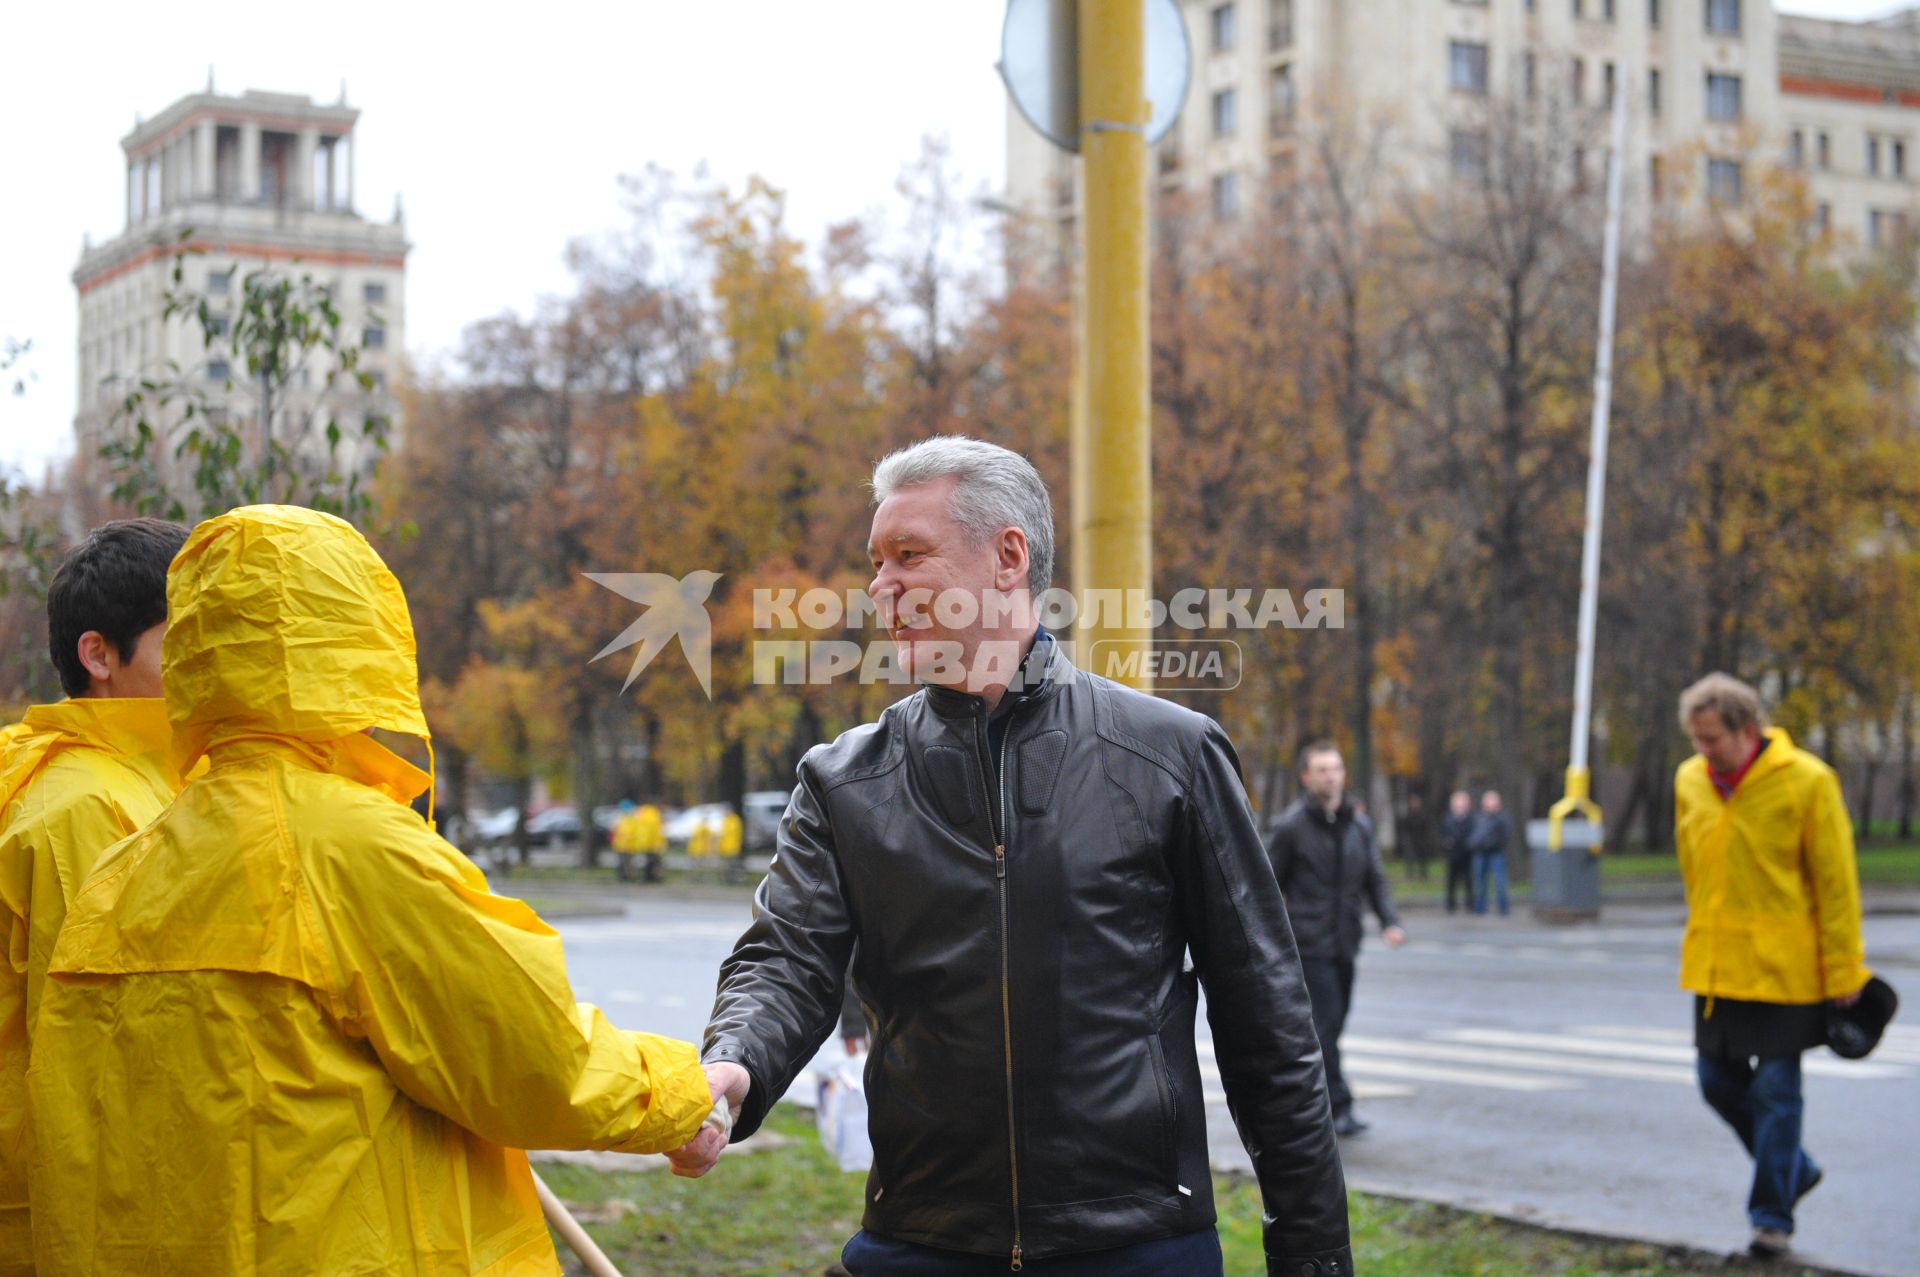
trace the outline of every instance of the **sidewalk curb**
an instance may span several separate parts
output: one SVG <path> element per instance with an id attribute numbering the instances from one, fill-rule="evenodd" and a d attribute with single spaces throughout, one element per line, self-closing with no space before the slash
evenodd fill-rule
<path id="1" fill-rule="evenodd" d="M 1754 1268 L 1785 1274 L 1807 1274 L 1813 1277 L 1905 1277 L 1892 1269 L 1844 1267 L 1820 1260 L 1818 1256 L 1793 1251 L 1785 1260 L 1750 1261 L 1743 1250 L 1731 1251 L 1701 1244 L 1697 1239 L 1627 1233 L 1575 1217 L 1555 1214 L 1523 1203 L 1497 1201 L 1473 1197 L 1453 1197 L 1408 1185 L 1361 1176 L 1348 1178 L 1348 1187 L 1373 1196 L 1437 1206 L 1463 1213 L 1491 1217 L 1519 1226 L 1558 1233 L 1588 1242 L 1651 1245 L 1699 1266 L 1725 1266 L 1734 1262 L 1747 1262 Z M 1252 1178 L 1246 1169 L 1215 1165 L 1215 1173 Z"/>

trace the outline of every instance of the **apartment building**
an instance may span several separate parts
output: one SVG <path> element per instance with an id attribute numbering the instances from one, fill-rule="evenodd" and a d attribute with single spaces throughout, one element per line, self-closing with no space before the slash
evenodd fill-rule
<path id="1" fill-rule="evenodd" d="M 1270 180 L 1293 161 L 1306 121 L 1340 115 L 1358 132 L 1375 131 L 1387 141 L 1399 176 L 1416 188 L 1443 182 L 1484 162 L 1487 109 L 1492 101 L 1553 103 L 1594 144 L 1589 160 L 1597 177 L 1605 146 L 1605 111 L 1617 89 L 1629 93 L 1627 156 L 1629 217 L 1642 218 L 1669 187 L 1695 197 L 1738 197 L 1753 164 L 1779 157 L 1802 164 L 1827 215 L 1868 242 L 1892 233 L 1915 192 L 1909 122 L 1920 108 L 1920 9 L 1866 24 L 1783 16 L 1758 0 L 1181 0 L 1193 54 L 1193 80 L 1180 122 L 1157 148 L 1155 170 L 1161 191 L 1185 193 L 1224 220 L 1244 215 Z M 1075 207 L 1074 159 L 1046 142 L 1009 108 L 1007 200 L 1031 214 L 1070 225 Z"/>

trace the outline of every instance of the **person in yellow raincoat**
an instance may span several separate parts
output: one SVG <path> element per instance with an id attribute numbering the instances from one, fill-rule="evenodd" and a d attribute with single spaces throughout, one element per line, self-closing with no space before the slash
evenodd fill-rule
<path id="1" fill-rule="evenodd" d="M 570 992 L 558 935 L 522 902 L 492 895 L 478 870 L 407 806 L 431 778 L 377 742 L 368 728 L 426 738 L 409 613 L 398 583 L 359 532 L 331 515 L 263 505 L 233 511 L 196 526 L 170 574 L 164 682 L 177 759 L 210 765 L 150 827 L 109 850 L 74 901 L 49 968 L 29 1077 L 35 1144 L 31 1189 L 40 1274 L 471 1274 L 552 1276 L 559 1271 L 523 1148 L 671 1151 L 696 1137 L 715 1100 L 691 1044 L 617 1028 Z"/>
<path id="2" fill-rule="evenodd" d="M 1685 690 L 1679 718 L 1698 752 L 1679 766 L 1675 779 L 1676 845 L 1689 908 L 1681 955 L 1680 987 L 1694 993 L 1697 1072 L 1704 1099 L 1735 1132 L 1755 1163 L 1748 1203 L 1752 1254 L 1773 1259 L 1790 1249 L 1795 1206 L 1824 1176 L 1802 1145 L 1801 1054 L 1825 1043 L 1827 1005 L 1853 1003 L 1871 975 L 1864 961 L 1859 888 L 1851 823 L 1836 775 L 1822 760 L 1796 747 L 1785 731 L 1766 726 L 1755 689 L 1725 674 L 1711 674 Z"/>
<path id="3" fill-rule="evenodd" d="M 167 747 L 169 735 L 160 682 L 160 653 L 166 618 L 166 570 L 188 534 L 182 525 L 153 519 L 112 522 L 96 529 L 64 558 L 50 582 L 47 602 L 50 655 L 68 700 L 34 707 L 0 736 L 0 923 L 7 934 L 9 960 L 0 966 L 0 1277 L 34 1273 L 28 1182 L 31 1136 L 28 1120 L 27 1073 L 33 1028 L 46 970 L 70 901 L 101 853 L 157 816 L 180 787 Z"/>

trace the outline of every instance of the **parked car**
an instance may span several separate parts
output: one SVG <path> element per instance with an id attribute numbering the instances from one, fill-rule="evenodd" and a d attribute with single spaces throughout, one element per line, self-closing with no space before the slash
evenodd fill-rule
<path id="1" fill-rule="evenodd" d="M 517 808 L 507 807 L 494 812 L 472 812 L 470 825 L 474 842 L 481 846 L 505 841 L 511 838 L 517 822 L 518 815 Z"/>
<path id="2" fill-rule="evenodd" d="M 697 827 L 704 823 L 718 828 L 730 808 L 725 803 L 708 803 L 691 807 L 675 815 L 664 823 L 663 830 L 670 846 L 683 849 L 691 839 Z"/>
<path id="3" fill-rule="evenodd" d="M 787 790 L 748 792 L 743 799 L 746 849 L 751 852 L 772 852 L 776 845 L 778 828 L 791 796 Z"/>
<path id="4" fill-rule="evenodd" d="M 578 838 L 581 832 L 581 824 L 577 811 L 571 806 L 561 805 L 548 808 L 529 817 L 526 822 L 527 831 L 530 837 L 538 839 L 553 838 Z"/>

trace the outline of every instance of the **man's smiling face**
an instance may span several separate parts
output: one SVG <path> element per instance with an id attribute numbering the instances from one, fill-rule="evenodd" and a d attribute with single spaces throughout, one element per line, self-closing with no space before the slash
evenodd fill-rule
<path id="1" fill-rule="evenodd" d="M 958 480 L 951 476 L 894 491 L 875 510 L 868 546 L 869 559 L 875 575 L 868 588 L 896 645 L 902 670 L 921 681 L 963 687 L 983 634 L 983 599 L 995 587 L 996 565 L 992 542 L 978 543 L 951 514 L 951 497 Z"/>

